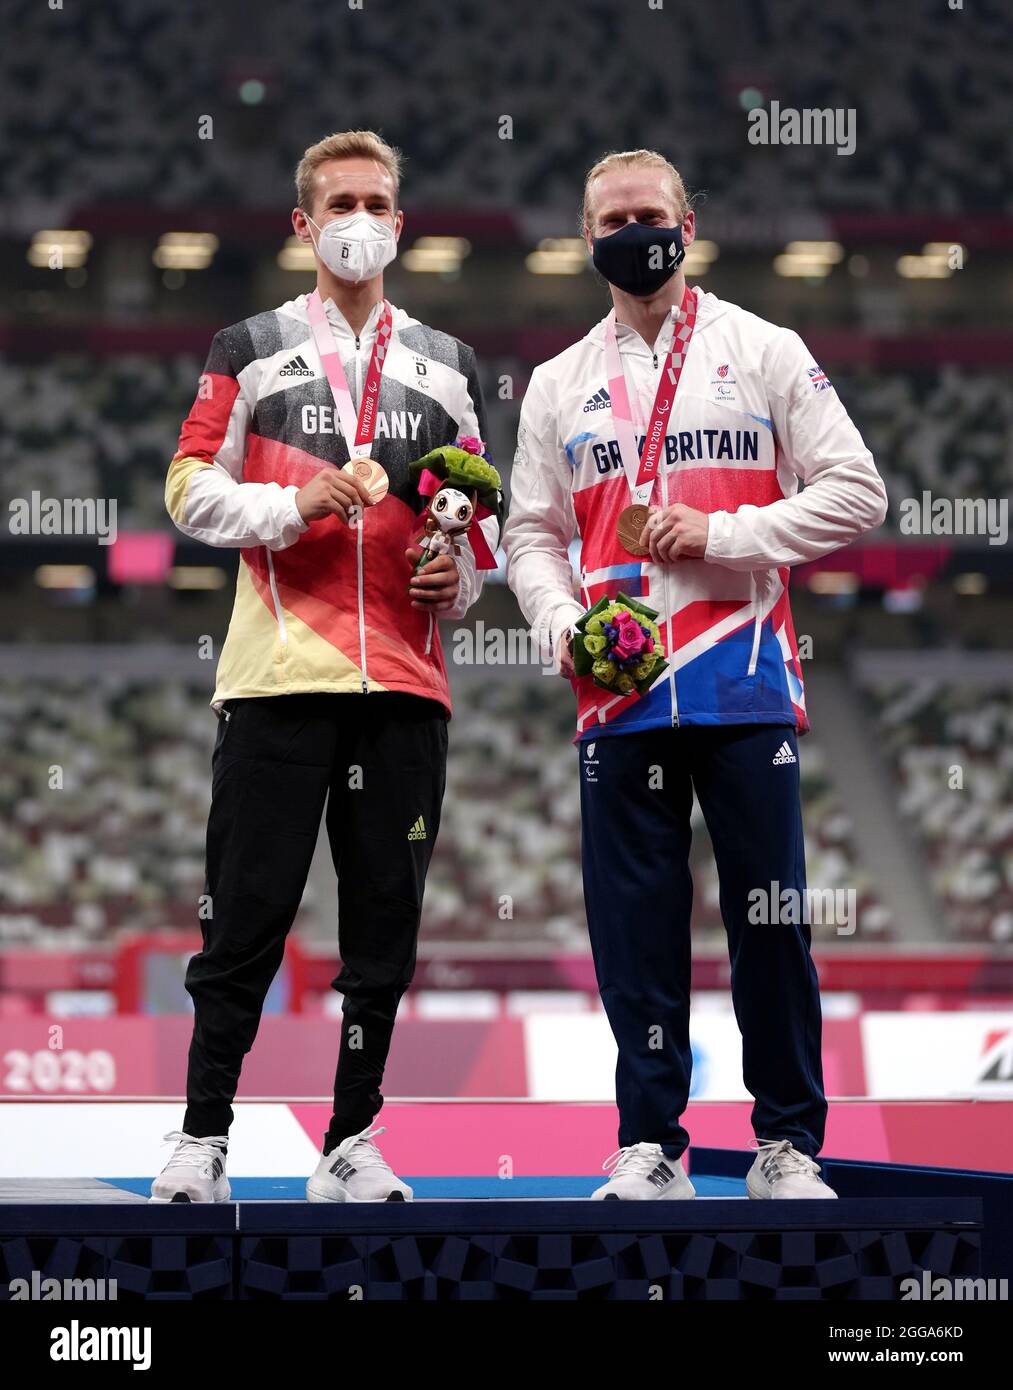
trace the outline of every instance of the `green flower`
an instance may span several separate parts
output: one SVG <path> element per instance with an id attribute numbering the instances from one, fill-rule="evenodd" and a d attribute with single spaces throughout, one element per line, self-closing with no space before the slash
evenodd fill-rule
<path id="1" fill-rule="evenodd" d="M 629 673 L 625 672 L 619 674 L 616 684 L 619 691 L 624 694 L 630 693 L 634 688 L 634 679 Z"/>
<path id="2" fill-rule="evenodd" d="M 606 638 L 602 635 L 592 635 L 584 637 L 584 644 L 586 651 L 594 657 L 605 651 L 607 644 Z"/>
<path id="3" fill-rule="evenodd" d="M 598 634 L 602 633 L 602 617 L 599 615 L 588 620 L 584 629 L 585 633 Z"/>
<path id="4" fill-rule="evenodd" d="M 423 470 L 428 469 L 445 482 L 466 492 L 475 489 L 481 502 L 491 509 L 495 508 L 498 490 L 501 486 L 500 476 L 496 467 L 480 456 L 472 454 L 454 445 L 444 445 L 411 462 L 409 469 L 410 476 L 417 481 Z"/>
<path id="5" fill-rule="evenodd" d="M 601 657 L 592 664 L 592 675 L 597 679 L 605 683 L 610 686 L 614 683 L 615 671 L 615 667 L 613 663 Z"/>
<path id="6" fill-rule="evenodd" d="M 449 445 L 444 451 L 447 479 L 454 485 L 465 490 L 474 487 L 482 494 L 497 490 L 501 487 L 501 479 L 497 469 L 483 458 Z"/>
<path id="7" fill-rule="evenodd" d="M 657 658 L 655 654 L 649 654 L 644 658 L 633 668 L 631 672 L 636 682 L 640 682 L 648 677 L 656 662 Z"/>

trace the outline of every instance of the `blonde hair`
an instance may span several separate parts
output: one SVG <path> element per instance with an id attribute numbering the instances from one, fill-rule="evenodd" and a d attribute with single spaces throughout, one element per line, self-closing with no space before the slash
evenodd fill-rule
<path id="1" fill-rule="evenodd" d="M 397 206 L 402 162 L 402 154 L 374 132 L 366 130 L 354 130 L 331 134 L 306 149 L 295 171 L 295 180 L 299 207 L 309 212 L 313 201 L 313 181 L 316 170 L 322 163 L 337 159 L 362 158 L 374 160 L 383 166 L 392 178 L 395 190 L 395 207 Z"/>
<path id="2" fill-rule="evenodd" d="M 656 167 L 664 171 L 668 178 L 678 211 L 678 219 L 681 223 L 689 209 L 689 203 L 682 177 L 670 161 L 656 151 L 648 149 L 607 153 L 588 171 L 585 181 L 581 215 L 582 227 L 591 227 L 591 184 L 605 173 L 617 168 L 625 168 L 639 166 Z"/>

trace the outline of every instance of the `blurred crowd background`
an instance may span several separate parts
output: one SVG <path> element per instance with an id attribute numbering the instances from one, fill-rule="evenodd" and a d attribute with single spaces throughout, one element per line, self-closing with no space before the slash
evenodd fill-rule
<path id="1" fill-rule="evenodd" d="M 700 243 L 688 279 L 805 335 L 872 449 L 890 490 L 891 514 L 880 534 L 793 577 L 796 630 L 805 637 L 812 734 L 801 747 L 810 885 L 854 891 L 859 912 L 853 937 L 824 933 L 817 950 L 865 954 L 951 950 L 1004 959 L 1013 939 L 1013 571 L 1006 534 L 912 534 L 900 523 L 905 500 L 933 497 L 1009 507 L 1013 429 L 1013 209 L 1009 6 L 732 0 L 722 5 L 551 0 L 496 6 L 452 0 L 337 5 L 135 0 L 83 8 L 13 0 L 0 69 L 5 136 L 0 154 L 0 341 L 0 506 L 27 497 L 116 499 L 121 545 L 99 548 L 93 538 L 0 534 L 0 948 L 60 951 L 113 947 L 126 934 L 195 931 L 214 724 L 205 636 L 218 648 L 229 618 L 235 557 L 190 543 L 172 531 L 162 503 L 164 474 L 217 329 L 311 288 L 311 266 L 289 242 L 293 168 L 306 145 L 336 128 L 374 127 L 405 152 L 405 234 L 386 286 L 392 300 L 479 350 L 493 453 L 508 483 L 519 404 L 532 366 L 576 340 L 607 310 L 606 294 L 575 237 L 584 172 L 606 149 L 656 146 L 679 166 L 696 202 Z M 454 661 L 455 630 L 444 632 L 456 702 L 445 818 L 427 895 L 421 954 L 522 962 L 585 950 L 571 691 L 534 664 L 499 667 Z M 749 142 L 749 113 L 779 101 L 781 107 L 854 111 L 855 150 Z M 334 958 L 334 879 L 321 847 L 295 931 L 307 948 Z M 705 828 L 697 817 L 694 846 L 696 948 L 721 955 L 723 935 Z M 498 573 L 463 626 L 518 631 L 524 623 Z"/>

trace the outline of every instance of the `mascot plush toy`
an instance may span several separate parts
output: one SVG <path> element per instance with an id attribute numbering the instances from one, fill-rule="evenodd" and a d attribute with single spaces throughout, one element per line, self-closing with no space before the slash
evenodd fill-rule
<path id="1" fill-rule="evenodd" d="M 460 554 L 459 540 L 468 534 L 478 569 L 495 569 L 496 563 L 479 525 L 472 528 L 472 523 L 496 512 L 501 484 L 500 475 L 485 453 L 482 441 L 472 436 L 463 436 L 452 445 L 441 446 L 409 464 L 409 472 L 416 481 L 420 495 L 431 499 L 423 515 L 426 528 L 417 542 L 423 553 L 414 569 L 413 574 L 439 554 Z"/>
<path id="2" fill-rule="evenodd" d="M 419 543 L 423 553 L 416 567 L 416 571 L 438 554 L 461 554 L 455 537 L 467 533 L 474 515 L 474 506 L 470 497 L 454 487 L 444 486 L 437 490 L 429 507 L 424 534 Z"/>

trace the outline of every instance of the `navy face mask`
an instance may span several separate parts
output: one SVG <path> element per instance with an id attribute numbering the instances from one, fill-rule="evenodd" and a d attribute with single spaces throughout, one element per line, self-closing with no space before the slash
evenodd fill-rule
<path id="1" fill-rule="evenodd" d="M 646 297 L 658 291 L 673 275 L 685 257 L 681 226 L 663 227 L 628 222 L 623 228 L 609 235 L 592 238 L 592 258 L 594 266 L 612 285 L 634 296 Z"/>

